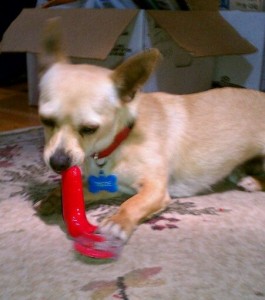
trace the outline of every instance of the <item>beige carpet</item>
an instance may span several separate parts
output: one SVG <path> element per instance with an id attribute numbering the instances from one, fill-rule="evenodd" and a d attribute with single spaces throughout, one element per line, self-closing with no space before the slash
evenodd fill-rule
<path id="1" fill-rule="evenodd" d="M 46 194 L 51 185 L 58 185 L 58 179 L 43 166 L 41 155 L 43 140 L 42 129 L 34 128 L 18 133 L 0 134 L 0 299 L 48 299 L 93 299 L 98 300 L 113 299 L 146 300 L 161 299 L 165 300 L 216 299 L 265 299 L 265 193 L 260 192 L 252 193 L 237 191 L 229 191 L 203 196 L 174 200 L 165 212 L 140 226 L 131 238 L 117 261 L 97 261 L 77 255 L 72 248 L 72 241 L 67 238 L 61 216 L 54 216 L 42 219 L 33 212 L 32 204 Z M 90 219 L 98 220 L 115 209 L 115 206 L 100 205 L 89 210 Z"/>

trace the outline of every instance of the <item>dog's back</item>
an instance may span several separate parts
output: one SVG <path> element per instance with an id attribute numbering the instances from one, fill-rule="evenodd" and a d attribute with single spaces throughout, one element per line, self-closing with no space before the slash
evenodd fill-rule
<path id="1" fill-rule="evenodd" d="M 164 146 L 164 152 L 168 159 L 171 178 L 175 185 L 175 194 L 182 196 L 188 196 L 210 186 L 226 176 L 236 167 L 242 163 L 256 156 L 264 156 L 265 152 L 265 93 L 251 90 L 230 88 L 222 88 L 194 94 L 178 96 L 159 93 L 152 94 L 159 103 L 157 111 L 157 130 L 161 136 L 161 140 Z M 152 111 L 152 104 L 150 95 L 145 95 L 143 102 L 147 102 L 149 97 L 149 103 L 148 110 Z M 168 135 L 165 141 L 164 135 Z"/>

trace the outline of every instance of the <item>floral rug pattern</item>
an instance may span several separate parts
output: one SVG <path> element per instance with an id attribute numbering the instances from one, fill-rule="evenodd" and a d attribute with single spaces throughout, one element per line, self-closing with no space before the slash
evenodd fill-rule
<path id="1" fill-rule="evenodd" d="M 43 162 L 42 155 L 44 143 L 43 131 L 41 126 L 20 131 L 0 133 L 0 270 L 0 299 L 63 299 L 122 300 L 161 299 L 165 300 L 230 299 L 265 299 L 264 283 L 265 273 L 265 234 L 264 230 L 265 218 L 265 193 L 259 192 L 251 194 L 238 191 L 233 191 L 189 198 L 173 199 L 167 209 L 139 226 L 125 247 L 120 258 L 116 261 L 95 261 L 76 254 L 68 237 L 61 216 L 53 216 L 41 219 L 34 211 L 32 205 L 46 196 L 49 191 L 60 184 L 60 177 L 48 169 Z M 115 203 L 92 205 L 87 214 L 97 221 L 114 212 L 119 204 L 118 199 Z"/>

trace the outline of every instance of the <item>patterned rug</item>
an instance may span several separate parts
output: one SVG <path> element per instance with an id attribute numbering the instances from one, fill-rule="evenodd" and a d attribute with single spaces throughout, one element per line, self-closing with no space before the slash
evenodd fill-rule
<path id="1" fill-rule="evenodd" d="M 34 212 L 33 204 L 43 198 L 51 189 L 60 184 L 60 178 L 45 167 L 42 157 L 44 139 L 42 129 L 37 127 L 0 134 L 0 295 L 0 299 L 91 299 L 95 300 L 116 299 L 145 300 L 158 299 L 168 300 L 211 299 L 265 299 L 265 193 L 261 192 L 249 193 L 233 190 L 189 198 L 173 199 L 167 210 L 139 226 L 125 247 L 118 261 L 93 260 L 76 254 L 72 248 L 72 241 L 68 239 L 62 217 L 58 215 L 41 218 Z M 117 203 L 99 204 L 89 208 L 88 216 L 96 222 L 117 209 Z"/>

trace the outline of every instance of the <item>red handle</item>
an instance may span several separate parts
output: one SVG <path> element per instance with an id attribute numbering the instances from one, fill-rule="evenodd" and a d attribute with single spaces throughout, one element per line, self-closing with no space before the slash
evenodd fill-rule
<path id="1" fill-rule="evenodd" d="M 82 176 L 79 167 L 75 166 L 68 169 L 62 173 L 62 187 L 63 209 L 63 216 L 69 233 L 73 238 L 77 238 L 86 234 L 90 234 L 94 232 L 97 227 L 88 222 L 87 217 L 86 219 L 84 200 L 82 181 Z"/>
<path id="2" fill-rule="evenodd" d="M 79 167 L 73 166 L 62 173 L 62 188 L 63 210 L 63 215 L 67 230 L 70 235 L 74 240 L 74 246 L 75 250 L 84 255 L 95 258 L 113 258 L 117 257 L 119 247 L 115 246 L 108 242 L 104 236 L 95 233 L 97 226 L 89 223 L 86 217 L 82 181 L 82 176 Z"/>

